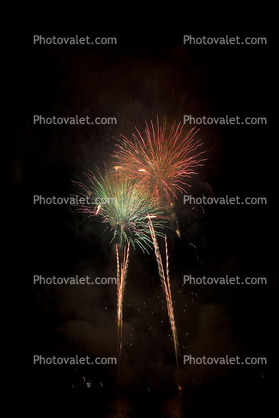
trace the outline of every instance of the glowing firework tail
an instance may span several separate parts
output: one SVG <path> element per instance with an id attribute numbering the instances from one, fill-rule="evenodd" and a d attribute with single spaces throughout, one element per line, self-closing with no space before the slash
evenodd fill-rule
<path id="1" fill-rule="evenodd" d="M 142 135 L 136 127 L 137 135 L 133 135 L 133 141 L 123 136 L 121 142 L 115 145 L 119 148 L 112 156 L 118 160 L 114 170 L 121 171 L 126 178 L 137 182 L 156 198 L 165 196 L 170 204 L 172 197 L 177 198 L 177 192 L 186 193 L 184 186 L 191 186 L 185 182 L 185 178 L 190 178 L 192 174 L 196 174 L 196 168 L 202 165 L 205 159 L 200 157 L 205 151 L 198 151 L 202 144 L 200 140 L 195 140 L 194 136 L 199 131 L 194 128 L 190 130 L 187 135 L 183 135 L 183 125 L 174 123 L 167 135 L 166 118 L 164 118 L 162 126 L 159 125 L 159 121 L 157 116 L 157 127 L 154 127 L 152 120 L 149 126 L 146 121 L 145 135 Z"/>
<path id="2" fill-rule="evenodd" d="M 173 335 L 175 349 L 176 359 L 177 369 L 178 367 L 178 350 L 179 352 L 178 340 L 176 331 L 176 327 L 174 317 L 173 307 L 172 300 L 171 290 L 170 286 L 169 273 L 168 251 L 167 242 L 167 238 L 165 234 L 165 241 L 166 261 L 166 281 L 167 293 L 166 291 L 167 299 L 167 303 L 169 316 Z"/>
<path id="3" fill-rule="evenodd" d="M 124 291 L 125 287 L 128 268 L 129 255 L 130 245 L 129 241 L 127 249 L 124 247 L 123 263 L 120 264 L 119 257 L 118 246 L 116 245 L 117 270 L 117 324 L 118 344 L 118 348 L 119 362 L 120 358 L 122 349 L 122 338 L 123 316 L 123 307 Z"/>
<path id="4" fill-rule="evenodd" d="M 148 221 L 152 239 L 154 247 L 155 255 L 157 260 L 159 275 L 165 291 L 169 319 L 172 331 L 176 360 L 176 364 L 178 369 L 178 352 L 179 350 L 178 341 L 174 316 L 172 300 L 170 284 L 169 277 L 169 265 L 168 258 L 167 239 L 165 235 L 166 262 L 166 277 L 165 275 L 161 256 L 154 229 L 150 216 Z"/>

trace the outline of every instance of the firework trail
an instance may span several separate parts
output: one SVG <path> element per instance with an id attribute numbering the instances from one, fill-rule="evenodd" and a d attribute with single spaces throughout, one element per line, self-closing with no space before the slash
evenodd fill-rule
<path id="1" fill-rule="evenodd" d="M 174 316 L 172 300 L 170 284 L 169 277 L 169 267 L 168 256 L 167 239 L 165 234 L 166 265 L 166 277 L 165 275 L 161 256 L 154 229 L 153 225 L 151 220 L 152 216 L 148 216 L 148 221 L 152 239 L 154 247 L 155 255 L 157 260 L 159 275 L 165 291 L 169 319 L 172 331 L 176 360 L 177 370 L 178 368 L 178 352 L 179 350 L 178 341 Z"/>
<path id="2" fill-rule="evenodd" d="M 157 115 L 157 125 L 156 130 L 152 121 L 150 123 L 150 128 L 146 121 L 145 135 L 142 135 L 136 127 L 137 135 L 133 135 L 133 141 L 122 135 L 121 143 L 117 144 L 118 149 L 112 156 L 118 160 L 115 169 L 121 171 L 128 179 L 136 181 L 155 197 L 162 199 L 164 195 L 170 204 L 172 196 L 177 199 L 177 192 L 186 193 L 184 186 L 191 186 L 185 182 L 185 179 L 190 177 L 197 172 L 195 170 L 198 166 L 202 166 L 205 159 L 201 157 L 204 151 L 199 151 L 199 147 L 203 144 L 200 140 L 195 140 L 194 136 L 199 131 L 194 128 L 185 136 L 183 135 L 183 124 L 174 122 L 168 134 L 166 126 L 166 118 L 164 118 L 161 127 Z"/>
<path id="3" fill-rule="evenodd" d="M 126 251 L 126 245 L 124 248 L 124 255 L 123 262 L 120 266 L 118 247 L 116 244 L 117 271 L 117 318 L 118 348 L 119 362 L 120 358 L 122 349 L 122 338 L 123 316 L 123 307 L 124 291 L 125 287 L 128 268 L 129 255 L 130 245 L 130 241 Z"/>

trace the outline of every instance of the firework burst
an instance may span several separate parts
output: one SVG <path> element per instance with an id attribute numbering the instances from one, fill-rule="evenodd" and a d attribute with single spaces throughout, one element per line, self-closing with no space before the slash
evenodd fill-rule
<path id="1" fill-rule="evenodd" d="M 97 215 L 106 226 L 105 232 L 108 228 L 112 234 L 111 242 L 114 241 L 120 245 L 120 247 L 130 242 L 134 249 L 137 245 L 144 252 L 150 252 L 147 250 L 152 249 L 152 241 L 146 216 L 149 212 L 154 218 L 154 227 L 158 236 L 164 236 L 161 231 L 164 227 L 166 218 L 163 217 L 163 213 L 158 206 L 156 199 L 148 194 L 141 185 L 136 184 L 131 180 L 124 178 L 122 173 L 107 170 L 104 176 L 98 171 L 97 176 L 90 171 L 86 174 L 89 180 L 89 186 L 79 182 L 75 182 L 83 189 L 83 193 L 79 193 L 80 197 L 87 198 L 87 204 L 79 205 L 76 211 L 86 213 L 89 217 Z"/>
<path id="2" fill-rule="evenodd" d="M 122 172 L 127 179 L 136 181 L 146 189 L 153 197 L 157 198 L 165 196 L 169 204 L 173 197 L 177 199 L 177 192 L 186 193 L 185 186 L 191 186 L 184 180 L 196 173 L 196 167 L 203 165 L 204 158 L 200 158 L 205 151 L 198 151 L 203 143 L 199 140 L 195 140 L 195 134 L 199 131 L 194 128 L 186 135 L 183 135 L 183 125 L 174 123 L 167 134 L 166 118 L 164 118 L 161 127 L 157 116 L 157 127 L 150 121 L 150 127 L 146 121 L 145 135 L 142 135 L 136 127 L 137 135 L 133 135 L 133 141 L 123 136 L 119 143 L 115 145 L 119 148 L 112 156 L 119 161 L 115 165 L 115 169 Z"/>

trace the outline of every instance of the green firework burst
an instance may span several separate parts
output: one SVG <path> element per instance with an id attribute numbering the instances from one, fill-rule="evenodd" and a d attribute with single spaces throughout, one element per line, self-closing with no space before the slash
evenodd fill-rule
<path id="1" fill-rule="evenodd" d="M 90 171 L 87 175 L 89 182 L 89 186 L 77 182 L 82 187 L 86 194 L 79 193 L 83 197 L 87 196 L 87 201 L 90 204 L 80 205 L 78 210 L 85 213 L 89 216 L 97 216 L 101 218 L 101 222 L 105 224 L 112 234 L 111 242 L 114 241 L 120 245 L 130 242 L 134 248 L 137 246 L 144 252 L 148 253 L 148 249 L 152 249 L 152 240 L 148 224 L 148 217 L 151 217 L 157 236 L 165 237 L 162 231 L 166 223 L 166 218 L 164 217 L 157 200 L 135 182 L 124 177 L 118 172 L 106 170 L 104 177 L 99 171 L 97 176 Z"/>

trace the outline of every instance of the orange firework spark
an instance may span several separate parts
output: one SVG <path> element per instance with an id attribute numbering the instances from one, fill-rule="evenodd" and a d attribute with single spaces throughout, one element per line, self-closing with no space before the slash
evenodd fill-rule
<path id="1" fill-rule="evenodd" d="M 121 142 L 117 144 L 118 150 L 113 155 L 118 161 L 114 168 L 121 171 L 127 179 L 133 180 L 144 186 L 145 190 L 150 192 L 155 198 L 162 197 L 164 194 L 170 204 L 171 200 L 171 196 L 177 198 L 177 192 L 186 193 L 184 188 L 187 184 L 184 180 L 196 173 L 195 169 L 202 164 L 205 158 L 200 158 L 204 151 L 198 152 L 198 148 L 203 144 L 200 140 L 195 140 L 194 136 L 199 131 L 194 128 L 185 136 L 183 136 L 183 124 L 174 122 L 167 135 L 166 118 L 164 118 L 162 126 L 159 125 L 159 120 L 157 115 L 157 125 L 156 130 L 152 121 L 150 123 L 150 128 L 147 122 L 144 137 L 136 127 L 137 135 L 133 135 L 133 141 L 123 136 Z"/>
<path id="2" fill-rule="evenodd" d="M 165 275 L 161 256 L 154 229 L 154 228 L 151 220 L 149 216 L 149 226 L 154 247 L 155 255 L 157 260 L 159 275 L 165 291 L 168 313 L 173 337 L 177 369 L 178 367 L 178 353 L 179 349 L 176 328 L 174 317 L 172 298 L 170 285 L 169 274 L 168 252 L 167 243 L 167 239 L 165 235 L 166 264 L 166 277 Z"/>

